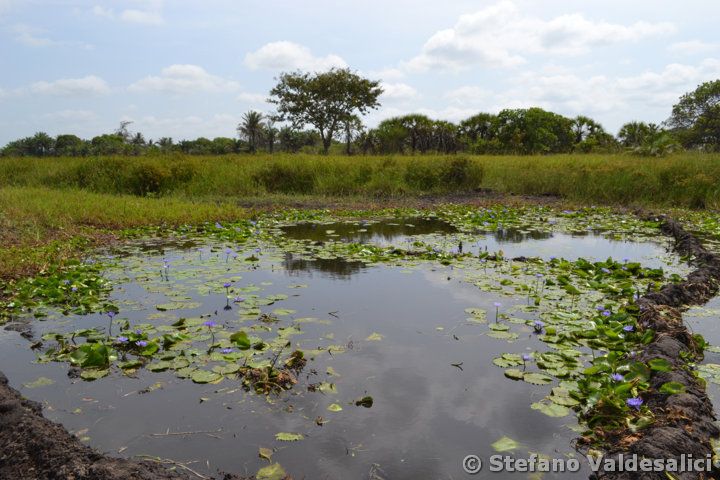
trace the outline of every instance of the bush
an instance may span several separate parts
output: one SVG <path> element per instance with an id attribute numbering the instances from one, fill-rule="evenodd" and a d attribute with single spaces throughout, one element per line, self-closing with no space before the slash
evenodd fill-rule
<path id="1" fill-rule="evenodd" d="M 298 163 L 292 165 L 277 163 L 272 163 L 261 168 L 258 172 L 253 175 L 253 180 L 259 185 L 263 186 L 268 192 L 279 193 L 299 193 L 304 194 L 313 193 L 315 186 L 315 179 L 312 173 L 304 168 Z"/>
<path id="2" fill-rule="evenodd" d="M 133 168 L 130 173 L 128 180 L 128 187 L 133 194 L 141 196 L 145 196 L 151 194 L 159 194 L 168 187 L 171 177 L 171 173 L 157 165 L 149 163 L 141 163 Z"/>
<path id="3" fill-rule="evenodd" d="M 408 165 L 404 177 L 405 183 L 413 189 L 428 191 L 436 189 L 440 183 L 440 169 L 430 163 L 421 161 L 413 160 Z"/>
<path id="4" fill-rule="evenodd" d="M 462 189 L 467 190 L 478 188 L 482 181 L 484 173 L 482 165 L 471 161 L 464 157 L 458 157 L 445 162 L 442 169 L 441 177 L 444 188 L 448 190 Z"/>

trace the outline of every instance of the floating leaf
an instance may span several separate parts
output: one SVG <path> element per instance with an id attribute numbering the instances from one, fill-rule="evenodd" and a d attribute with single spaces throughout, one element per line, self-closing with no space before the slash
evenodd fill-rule
<path id="1" fill-rule="evenodd" d="M 520 444 L 514 440 L 506 436 L 504 436 L 498 440 L 491 445 L 495 451 L 500 452 L 505 452 L 509 451 L 514 450 L 520 447 Z"/>
<path id="2" fill-rule="evenodd" d="M 339 404 L 333 403 L 327 407 L 327 410 L 334 412 L 338 412 L 343 410 L 343 409 Z"/>
<path id="3" fill-rule="evenodd" d="M 23 384 L 26 388 L 30 388 L 30 389 L 42 387 L 51 385 L 55 383 L 54 380 L 42 376 L 31 382 Z"/>
<path id="4" fill-rule="evenodd" d="M 515 380 L 522 380 L 524 375 L 525 374 L 521 371 L 517 369 L 506 369 L 504 373 L 504 375 L 508 378 Z"/>
<path id="5" fill-rule="evenodd" d="M 383 339 L 384 338 L 383 335 L 382 335 L 378 333 L 373 333 L 367 337 L 366 340 L 367 341 L 379 341 Z"/>
<path id="6" fill-rule="evenodd" d="M 566 407 L 555 403 L 548 403 L 537 402 L 530 405 L 532 409 L 537 410 L 546 415 L 552 417 L 563 417 L 569 414 L 570 410 Z"/>
<path id="7" fill-rule="evenodd" d="M 302 434 L 294 433 L 280 432 L 275 435 L 276 440 L 283 441 L 287 441 L 291 442 L 294 441 L 298 441 L 304 439 L 304 435 Z"/>
<path id="8" fill-rule="evenodd" d="M 280 464 L 276 463 L 264 467 L 259 470 L 258 471 L 255 476 L 256 480 L 282 480 L 287 477 L 287 474 L 283 468 Z"/>
<path id="9" fill-rule="evenodd" d="M 523 380 L 528 383 L 536 385 L 542 385 L 547 384 L 552 382 L 552 377 L 545 375 L 541 373 L 534 373 L 526 372 L 523 376 Z"/>
<path id="10" fill-rule="evenodd" d="M 99 379 L 109 374 L 109 369 L 85 369 L 81 372 L 80 377 L 84 380 L 91 381 Z"/>
<path id="11" fill-rule="evenodd" d="M 192 372 L 191 377 L 192 381 L 196 383 L 202 384 L 215 382 L 221 380 L 223 376 L 215 372 L 199 369 Z"/>
<path id="12" fill-rule="evenodd" d="M 272 449 L 263 447 L 259 447 L 259 456 L 260 458 L 268 460 L 268 462 L 271 462 L 271 458 L 273 454 L 274 453 Z"/>

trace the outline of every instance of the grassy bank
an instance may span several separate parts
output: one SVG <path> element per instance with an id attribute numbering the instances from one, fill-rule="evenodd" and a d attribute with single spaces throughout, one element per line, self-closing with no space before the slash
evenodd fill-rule
<path id="1" fill-rule="evenodd" d="M 453 195 L 483 188 L 502 193 L 529 195 L 553 195 L 576 205 L 603 204 L 657 208 L 720 208 L 720 155 L 683 154 L 662 158 L 641 158 L 623 155 L 563 155 L 539 157 L 432 156 L 344 157 L 270 155 L 209 157 L 170 156 L 158 157 L 56 158 L 0 158 L 0 278 L 28 275 L 78 255 L 83 249 L 112 239 L 113 230 L 149 225 L 177 225 L 237 219 L 247 215 L 241 204 L 268 206 L 286 205 L 295 206 L 338 204 L 371 209 L 374 204 L 401 204 L 423 195 Z"/>
<path id="2" fill-rule="evenodd" d="M 503 156 L 444 156 L 330 157 L 298 155 L 236 155 L 220 157 L 172 156 L 168 157 L 46 158 L 0 158 L 0 185 L 84 189 L 97 193 L 170 196 L 198 199 L 223 199 L 273 194 L 390 197 L 454 193 L 483 187 L 503 193 L 534 195 L 555 195 L 572 201 L 586 203 L 697 208 L 720 208 L 720 155 L 683 153 L 665 158 L 644 158 L 627 155 L 562 155 L 535 157 Z"/>
<path id="3" fill-rule="evenodd" d="M 162 225 L 197 224 L 208 221 L 244 218 L 245 210 L 232 204 L 206 201 L 190 201 L 172 197 L 144 198 L 131 195 L 102 194 L 72 189 L 61 190 L 38 187 L 6 187 L 0 189 L 0 278 L 17 277 L 33 273 L 52 265 L 56 265 L 76 256 L 86 248 L 112 240 L 113 230 L 151 225 Z"/>

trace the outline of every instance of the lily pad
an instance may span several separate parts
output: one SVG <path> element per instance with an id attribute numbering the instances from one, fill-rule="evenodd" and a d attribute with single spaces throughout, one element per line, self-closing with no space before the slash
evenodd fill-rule
<path id="1" fill-rule="evenodd" d="M 514 450 L 520 447 L 520 444 L 514 440 L 506 436 L 504 436 L 498 440 L 491 445 L 495 451 L 500 452 L 505 452 Z"/>

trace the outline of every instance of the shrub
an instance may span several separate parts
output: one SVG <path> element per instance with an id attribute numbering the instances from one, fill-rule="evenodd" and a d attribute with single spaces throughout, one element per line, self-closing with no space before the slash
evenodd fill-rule
<path id="1" fill-rule="evenodd" d="M 471 161 L 464 157 L 459 157 L 446 161 L 441 173 L 441 178 L 444 188 L 448 190 L 463 189 L 473 189 L 479 187 L 482 181 L 484 172 L 482 165 Z"/>
<path id="2" fill-rule="evenodd" d="M 427 162 L 413 160 L 408 165 L 404 177 L 405 183 L 413 189 L 427 191 L 436 189 L 440 183 L 440 169 L 433 165 Z"/>
<path id="3" fill-rule="evenodd" d="M 313 193 L 315 186 L 315 179 L 313 173 L 303 168 L 302 164 L 291 164 L 271 163 L 263 167 L 257 172 L 253 176 L 254 181 L 265 188 L 268 192 L 281 193 L 299 193 L 304 194 Z"/>
<path id="4" fill-rule="evenodd" d="M 155 164 L 147 163 L 142 163 L 135 166 L 131 171 L 128 180 L 128 187 L 133 194 L 141 196 L 145 196 L 151 194 L 159 194 L 169 186 L 172 176 L 168 171 Z"/>

